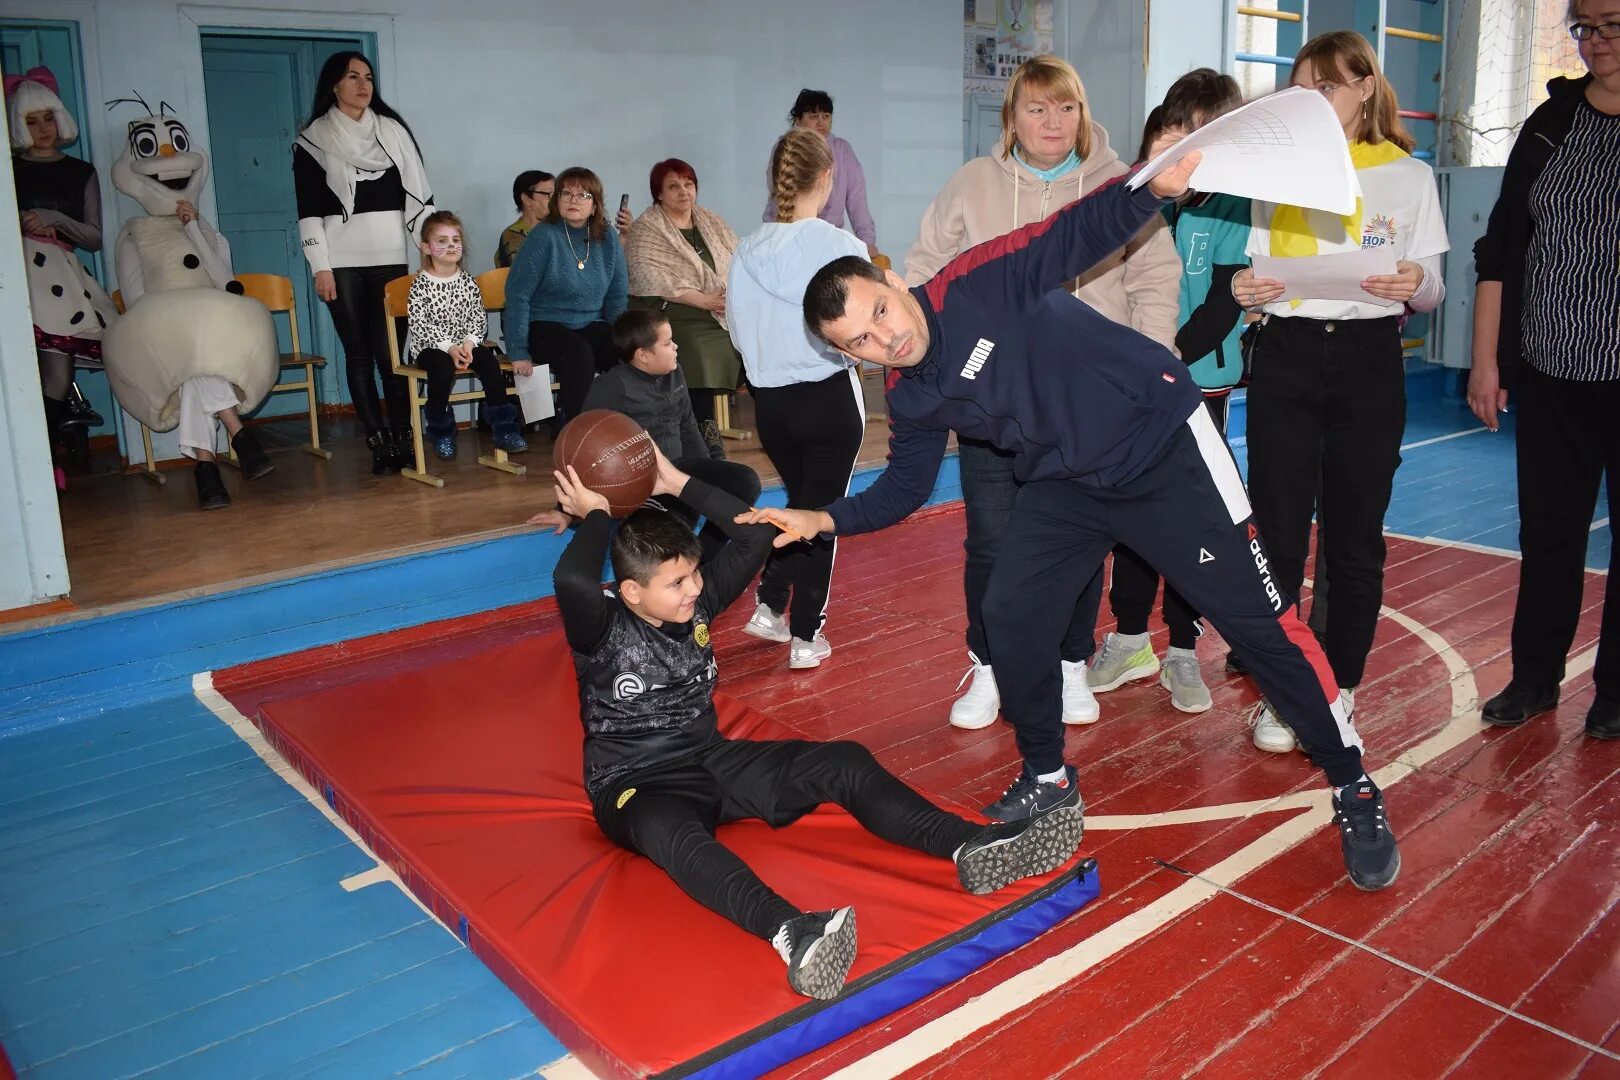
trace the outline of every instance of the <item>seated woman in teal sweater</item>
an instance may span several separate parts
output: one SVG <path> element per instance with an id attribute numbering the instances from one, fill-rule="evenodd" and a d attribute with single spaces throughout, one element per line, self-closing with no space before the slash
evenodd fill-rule
<path id="1" fill-rule="evenodd" d="M 556 192 L 546 217 L 531 231 L 509 270 L 503 323 L 507 355 L 514 360 L 529 359 L 548 364 L 560 385 L 561 406 L 566 419 L 578 415 L 595 374 L 617 363 L 610 325 L 627 307 L 627 275 L 623 252 L 616 232 L 607 225 L 601 181 L 591 170 L 573 166 L 556 177 Z"/>

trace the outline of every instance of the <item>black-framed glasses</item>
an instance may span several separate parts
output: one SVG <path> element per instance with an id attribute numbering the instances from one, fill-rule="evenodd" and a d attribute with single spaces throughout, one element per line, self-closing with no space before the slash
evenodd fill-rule
<path id="1" fill-rule="evenodd" d="M 1595 35 L 1606 40 L 1612 40 L 1620 37 L 1620 23 L 1612 22 L 1597 24 L 1574 24 L 1569 27 L 1570 34 L 1577 41 L 1585 41 L 1590 39 Z"/>
<path id="2" fill-rule="evenodd" d="M 525 191 L 525 194 L 534 198 L 544 197 L 550 199 L 554 193 L 554 189 L 547 190 L 543 189 L 532 189 Z"/>

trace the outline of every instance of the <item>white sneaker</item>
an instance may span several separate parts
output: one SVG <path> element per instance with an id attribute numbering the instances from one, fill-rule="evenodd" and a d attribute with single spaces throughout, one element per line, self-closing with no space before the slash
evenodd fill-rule
<path id="1" fill-rule="evenodd" d="M 983 664 L 970 652 L 971 667 L 958 684 L 958 689 L 971 678 L 972 683 L 967 692 L 953 703 L 950 714 L 950 725 L 959 729 L 976 730 L 990 726 L 997 720 L 1000 703 L 999 692 L 991 666 Z"/>
<path id="2" fill-rule="evenodd" d="M 791 638 L 789 665 L 790 669 L 808 669 L 818 667 L 830 654 L 832 650 L 830 644 L 825 637 L 818 632 L 814 639 L 808 642 L 797 638 Z"/>
<path id="3" fill-rule="evenodd" d="M 1262 699 L 1250 716 L 1253 744 L 1261 750 L 1273 753 L 1288 753 L 1296 748 L 1297 743 L 1294 733 L 1282 720 L 1268 700 Z"/>
<path id="4" fill-rule="evenodd" d="M 743 628 L 743 632 L 764 640 L 781 643 L 785 643 L 791 641 L 791 634 L 784 615 L 775 613 L 765 603 L 757 603 L 755 612 Z"/>
<path id="5" fill-rule="evenodd" d="M 1088 725 L 1096 722 L 1100 714 L 1099 707 L 1087 679 L 1087 664 L 1083 661 L 1076 662 L 1060 661 L 1062 672 L 1062 722 L 1071 725 Z"/>

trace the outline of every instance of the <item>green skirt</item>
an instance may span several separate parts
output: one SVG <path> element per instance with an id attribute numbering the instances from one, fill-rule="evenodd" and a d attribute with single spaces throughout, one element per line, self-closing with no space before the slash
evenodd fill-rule
<path id="1" fill-rule="evenodd" d="M 689 388 L 730 391 L 736 389 L 741 380 L 742 361 L 726 330 L 706 310 L 656 297 L 629 297 L 628 305 L 633 308 L 663 311 L 669 319 L 674 340 L 678 348 L 679 364 Z"/>

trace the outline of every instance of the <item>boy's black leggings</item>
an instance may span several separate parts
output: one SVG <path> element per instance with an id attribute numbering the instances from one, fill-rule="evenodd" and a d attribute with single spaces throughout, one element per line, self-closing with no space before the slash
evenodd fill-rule
<path id="1" fill-rule="evenodd" d="M 782 924 L 802 911 L 770 888 L 739 857 L 714 837 L 716 825 L 756 818 L 775 828 L 786 826 L 825 802 L 845 807 L 870 833 L 891 842 L 947 859 L 982 827 L 938 808 L 881 766 L 864 746 L 853 742 L 722 740 L 689 757 L 635 771 L 602 788 L 593 797 L 593 813 L 603 833 L 616 844 L 650 858 L 694 900 L 760 938 L 770 940 Z"/>

